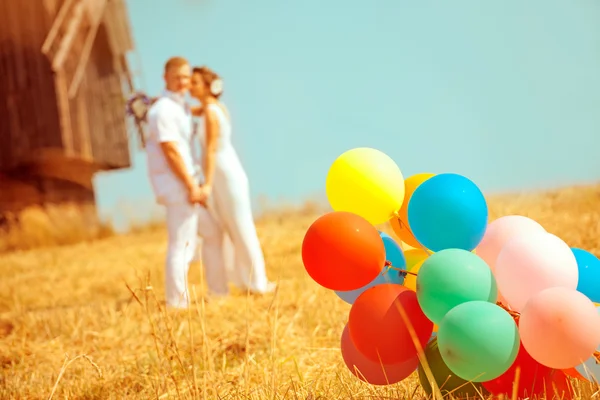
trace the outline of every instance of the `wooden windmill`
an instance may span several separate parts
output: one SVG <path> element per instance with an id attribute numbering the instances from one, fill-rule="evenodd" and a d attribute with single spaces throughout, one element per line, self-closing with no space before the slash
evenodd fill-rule
<path id="1" fill-rule="evenodd" d="M 17 212 L 30 205 L 67 202 L 94 203 L 92 180 L 93 174 L 99 171 L 126 168 L 130 166 L 129 140 L 124 98 L 134 90 L 126 55 L 133 47 L 126 7 L 123 0 L 0 0 L 0 213 Z"/>

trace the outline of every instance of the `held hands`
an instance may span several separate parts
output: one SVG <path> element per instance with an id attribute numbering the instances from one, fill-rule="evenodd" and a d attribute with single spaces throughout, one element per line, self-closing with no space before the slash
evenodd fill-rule
<path id="1" fill-rule="evenodd" d="M 203 206 L 203 207 L 207 207 L 207 201 L 210 196 L 212 192 L 212 186 L 204 184 L 199 186 L 197 185 L 193 185 L 188 188 L 188 201 L 192 204 L 199 204 Z"/>

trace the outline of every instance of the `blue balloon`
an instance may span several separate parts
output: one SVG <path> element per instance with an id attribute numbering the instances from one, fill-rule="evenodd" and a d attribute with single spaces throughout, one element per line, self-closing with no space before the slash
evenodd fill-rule
<path id="1" fill-rule="evenodd" d="M 384 266 L 380 274 L 372 281 L 368 284 L 358 289 L 347 291 L 335 291 L 336 295 L 349 304 L 353 304 L 360 294 L 370 288 L 383 283 L 392 283 L 403 284 L 405 275 L 398 271 Z M 384 244 L 386 257 L 386 260 L 391 262 L 393 267 L 401 269 L 405 269 L 406 265 L 406 261 L 402 249 L 392 237 L 383 232 L 379 232 Z"/>
<path id="2" fill-rule="evenodd" d="M 577 248 L 571 248 L 572 251 L 577 261 L 579 276 L 577 290 L 585 295 L 593 302 L 600 303 L 600 260 L 593 254 L 585 250 Z"/>
<path id="3" fill-rule="evenodd" d="M 584 377 L 590 381 L 594 381 L 600 384 L 600 364 L 597 363 L 595 358 L 596 357 L 592 356 L 583 363 L 575 367 L 578 372 Z M 600 306 L 596 308 L 600 317 Z M 600 346 L 595 350 L 600 351 Z"/>
<path id="4" fill-rule="evenodd" d="M 464 176 L 450 173 L 436 175 L 419 185 L 410 198 L 408 206 L 408 221 L 415 238 L 426 248 L 435 252 L 452 248 L 470 251 L 476 248 L 483 238 L 487 227 L 488 215 L 487 203 L 483 194 L 476 184 Z"/>

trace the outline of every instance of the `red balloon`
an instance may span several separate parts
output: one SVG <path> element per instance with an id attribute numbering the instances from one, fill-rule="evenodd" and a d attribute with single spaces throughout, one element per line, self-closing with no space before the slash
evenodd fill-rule
<path id="1" fill-rule="evenodd" d="M 386 364 L 393 364 L 412 359 L 418 354 L 407 323 L 411 324 L 415 336 L 423 349 L 432 335 L 433 324 L 425 315 L 419 306 L 415 292 L 399 284 L 387 283 L 377 285 L 366 290 L 359 296 L 351 307 L 348 324 L 351 337 L 357 349 L 369 359 Z"/>
<path id="2" fill-rule="evenodd" d="M 574 391 L 572 385 L 567 374 L 560 370 L 554 370 L 550 384 L 547 383 L 547 390 L 548 396 L 545 398 L 559 398 L 565 400 L 572 400 Z"/>
<path id="3" fill-rule="evenodd" d="M 384 385 L 393 384 L 401 381 L 408 377 L 417 369 L 419 361 L 417 356 L 405 361 L 395 364 L 384 364 L 375 362 L 369 359 L 359 352 L 352 341 L 349 332 L 348 325 L 346 325 L 342 333 L 341 340 L 341 351 L 343 359 L 350 372 L 363 381 L 375 385 Z"/>
<path id="4" fill-rule="evenodd" d="M 574 368 L 566 369 L 561 370 L 568 376 L 582 381 L 587 382 L 587 380 L 573 367 Z"/>
<path id="5" fill-rule="evenodd" d="M 382 270 L 385 264 L 385 250 L 383 241 L 375 227 L 365 219 L 353 213 L 337 211 L 326 214 L 314 221 L 305 234 L 302 246 L 302 257 L 305 268 L 312 279 L 325 288 L 338 291 L 349 291 L 363 287 L 375 279 Z"/>
<path id="6" fill-rule="evenodd" d="M 551 399 L 554 392 L 554 387 L 560 393 L 568 397 L 560 397 L 564 399 L 570 398 L 570 389 L 568 379 L 563 371 L 550 368 L 539 363 L 526 351 L 521 342 L 517 357 L 509 369 L 502 375 L 495 379 L 483 383 L 483 386 L 491 393 L 495 395 L 504 394 L 510 396 L 513 392 L 513 385 L 516 375 L 516 369 L 520 367 L 517 396 L 520 398 L 539 396 L 546 393 Z"/>

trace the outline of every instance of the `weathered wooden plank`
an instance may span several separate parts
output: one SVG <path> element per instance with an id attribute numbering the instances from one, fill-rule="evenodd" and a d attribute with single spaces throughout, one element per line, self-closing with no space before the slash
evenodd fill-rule
<path id="1" fill-rule="evenodd" d="M 106 4 L 106 0 L 101 0 L 103 1 L 93 3 L 97 6 L 93 7 L 93 11 L 97 13 L 96 17 L 90 18 L 90 23 L 91 25 L 84 42 L 82 51 L 79 56 L 79 60 L 72 80 L 68 92 L 69 98 L 73 98 L 77 91 L 85 73 L 86 68 L 98 30 Z"/>
<path id="2" fill-rule="evenodd" d="M 65 0 L 60 9 L 44 42 L 41 49 L 42 53 L 47 54 L 51 48 L 54 42 L 60 31 L 62 26 L 66 19 L 69 14 L 71 8 L 77 0 Z"/>
<path id="3" fill-rule="evenodd" d="M 64 61 L 68 55 L 72 45 L 79 32 L 78 32 L 84 18 L 84 10 L 82 2 L 78 2 L 73 7 L 72 15 L 69 15 L 69 20 L 65 23 L 67 24 L 64 35 L 61 39 L 60 44 L 59 44 L 55 55 L 52 59 L 52 67 L 54 71 L 60 70 Z"/>
<path id="4" fill-rule="evenodd" d="M 73 136 L 70 118 L 70 111 L 66 80 L 63 71 L 59 71 L 55 73 L 55 78 L 54 80 L 55 84 L 56 100 L 58 107 L 60 126 L 63 146 L 64 146 L 66 156 L 73 156 Z"/>

